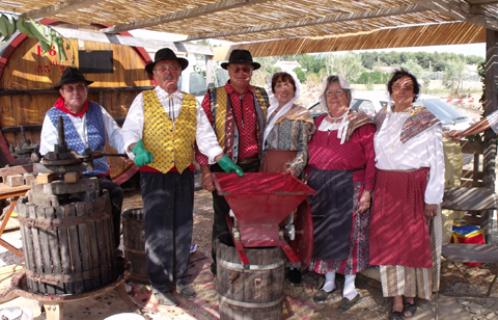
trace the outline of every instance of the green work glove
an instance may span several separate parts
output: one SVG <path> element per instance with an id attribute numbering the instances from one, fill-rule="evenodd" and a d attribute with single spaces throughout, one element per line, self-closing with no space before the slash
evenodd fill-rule
<path id="1" fill-rule="evenodd" d="M 141 167 L 150 163 L 153 161 L 153 157 L 151 153 L 147 150 L 146 150 L 142 140 L 139 140 L 135 145 L 132 150 L 132 152 L 135 156 L 134 163 L 139 167 Z"/>
<path id="2" fill-rule="evenodd" d="M 217 161 L 218 164 L 223 170 L 224 171 L 228 173 L 234 172 L 239 176 L 243 176 L 243 170 L 237 165 L 226 155 L 225 154 L 222 158 Z"/>

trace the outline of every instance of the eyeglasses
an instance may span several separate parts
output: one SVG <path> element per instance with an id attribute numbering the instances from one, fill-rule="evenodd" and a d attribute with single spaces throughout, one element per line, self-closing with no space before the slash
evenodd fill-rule
<path id="1" fill-rule="evenodd" d="M 335 97 L 341 96 L 346 93 L 345 92 L 344 90 L 336 90 L 334 91 L 326 91 L 325 94 L 327 97 L 337 96 Z"/>
<path id="2" fill-rule="evenodd" d="M 179 67 L 175 65 L 162 65 L 153 69 L 153 72 L 158 74 L 163 73 L 167 71 L 178 71 L 179 69 Z"/>
<path id="3" fill-rule="evenodd" d="M 236 66 L 238 67 L 233 67 L 231 68 L 232 72 L 237 73 L 243 72 L 244 73 L 250 73 L 252 70 L 252 68 L 248 66 Z"/>

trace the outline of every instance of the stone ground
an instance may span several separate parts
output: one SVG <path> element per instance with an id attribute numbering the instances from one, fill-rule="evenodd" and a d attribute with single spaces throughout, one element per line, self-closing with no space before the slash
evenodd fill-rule
<path id="1" fill-rule="evenodd" d="M 198 293 L 198 297 L 191 301 L 180 299 L 180 307 L 157 306 L 148 301 L 149 292 L 145 286 L 129 282 L 126 287 L 130 295 L 125 299 L 114 290 L 98 298 L 92 298 L 64 304 L 64 319 L 87 320 L 102 320 L 112 315 L 126 312 L 140 314 L 148 319 L 169 319 L 180 320 L 195 319 L 219 319 L 216 291 L 212 275 L 209 271 L 212 211 L 210 194 L 204 191 L 198 191 L 195 198 L 194 241 L 198 246 L 197 252 L 192 255 L 190 276 L 194 279 L 194 287 Z M 438 319 L 443 320 L 467 319 L 471 320 L 498 319 L 498 286 L 496 282 L 498 266 L 486 265 L 471 267 L 458 263 L 445 262 L 442 267 L 441 289 L 431 302 L 421 302 L 414 320 Z M 311 299 L 318 286 L 319 278 L 308 272 L 303 278 L 303 283 L 297 286 L 285 283 L 284 319 L 294 320 L 301 319 L 342 319 L 346 320 L 363 319 L 387 319 L 389 303 L 382 296 L 379 282 L 363 276 L 358 276 L 357 285 L 362 298 L 356 305 L 346 312 L 339 312 L 337 308 L 341 298 L 339 290 L 330 296 L 326 303 L 316 305 Z M 22 308 L 26 315 L 26 319 L 32 318 L 38 320 L 46 319 L 38 302 L 20 297 L 6 302 L 0 298 L 0 309 L 14 306 Z M 23 262 L 1 248 L 0 253 L 0 277 L 0 288 L 4 288 L 4 293 L 8 292 L 14 264 Z M 140 206 L 140 197 L 135 194 L 128 194 L 123 209 Z M 20 246 L 20 236 L 18 231 L 6 233 L 5 238 Z M 342 279 L 338 279 L 340 289 Z M 129 302 L 138 303 L 138 307 Z"/>

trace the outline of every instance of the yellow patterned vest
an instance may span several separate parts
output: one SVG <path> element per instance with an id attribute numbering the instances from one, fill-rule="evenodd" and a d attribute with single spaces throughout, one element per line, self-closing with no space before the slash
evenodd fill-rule
<path id="1" fill-rule="evenodd" d="M 168 116 L 156 95 L 154 90 L 149 90 L 143 92 L 144 102 L 144 120 L 143 141 L 146 149 L 150 151 L 153 155 L 153 162 L 147 165 L 165 174 L 174 167 L 181 173 L 193 162 L 194 156 L 194 146 L 196 135 L 196 101 L 194 96 L 183 92 L 183 98 L 181 110 L 179 115 L 174 124 Z"/>
<path id="2" fill-rule="evenodd" d="M 213 114 L 214 121 L 213 126 L 215 130 L 219 145 L 220 145 L 224 152 L 229 154 L 232 159 L 236 161 L 237 157 L 237 153 L 232 150 L 227 150 L 227 132 L 226 128 L 227 122 L 227 109 L 228 95 L 224 86 L 209 90 L 211 106 L 211 110 Z M 266 122 L 266 115 L 269 104 L 269 100 L 266 91 L 262 88 L 253 86 L 257 105 L 255 109 L 257 117 L 259 142 L 261 148 L 264 127 Z"/>

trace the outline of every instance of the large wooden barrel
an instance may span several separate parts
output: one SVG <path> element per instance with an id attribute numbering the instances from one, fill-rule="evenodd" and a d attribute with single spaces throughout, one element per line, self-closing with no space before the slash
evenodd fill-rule
<path id="1" fill-rule="evenodd" d="M 144 221 L 144 215 L 143 208 L 133 208 L 124 211 L 122 215 L 123 231 L 123 238 L 125 258 L 127 259 L 129 263 L 130 279 L 142 283 L 149 283 L 146 264 L 145 253 Z"/>
<path id="2" fill-rule="evenodd" d="M 117 263 L 115 246 L 113 236 L 113 228 L 110 199 L 107 190 L 95 193 L 89 192 L 93 199 L 89 200 L 60 202 L 55 206 L 38 205 L 28 200 L 31 194 L 18 201 L 16 209 L 20 221 L 26 272 L 27 286 L 29 291 L 40 294 L 78 294 L 100 288 L 116 280 L 122 272 L 122 267 Z M 98 188 L 98 182 L 96 178 L 91 178 L 84 181 L 91 190 L 94 185 Z M 47 188 L 53 186 L 49 185 L 33 185 L 33 188 Z"/>
<path id="3" fill-rule="evenodd" d="M 58 96 L 58 92 L 52 88 L 58 82 L 64 69 L 69 66 L 81 67 L 80 56 L 86 53 L 112 52 L 112 72 L 101 71 L 84 73 L 86 78 L 94 82 L 89 88 L 89 99 L 102 105 L 119 123 L 123 121 L 128 109 L 136 95 L 145 89 L 151 88 L 151 82 L 144 69 L 150 58 L 143 48 L 138 48 L 116 44 L 71 39 L 67 41 L 66 54 L 68 59 L 61 61 L 54 50 L 44 53 L 37 41 L 22 34 L 12 39 L 4 50 L 0 52 L 0 128 L 2 132 L 0 139 L 12 149 L 21 147 L 25 145 L 25 139 L 30 141 L 34 144 L 38 144 L 41 127 L 46 111 L 53 105 Z M 111 166 L 111 178 L 117 177 L 129 169 L 129 165 L 121 158 L 113 157 L 109 159 Z"/>
<path id="4" fill-rule="evenodd" d="M 229 238 L 222 237 L 218 240 L 217 249 L 217 271 L 216 286 L 219 297 L 219 304 L 220 320 L 276 320 L 282 318 L 282 309 L 285 259 L 279 247 L 245 249 L 251 264 L 248 268 L 244 268 L 236 251 Z"/>

